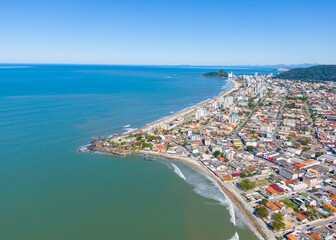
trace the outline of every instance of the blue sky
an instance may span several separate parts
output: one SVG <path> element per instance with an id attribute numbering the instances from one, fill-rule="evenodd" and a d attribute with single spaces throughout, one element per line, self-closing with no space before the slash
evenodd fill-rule
<path id="1" fill-rule="evenodd" d="M 160 1 L 140 0 L 136 1 L 128 0 L 117 1 L 109 0 L 59 0 L 55 1 L 41 0 L 0 0 L 0 63 L 71 63 L 104 64 L 159 64 L 223 65 L 285 64 L 314 63 L 336 64 L 336 0 L 270 0 L 264 1 L 240 0 L 220 1 L 180 0 Z"/>

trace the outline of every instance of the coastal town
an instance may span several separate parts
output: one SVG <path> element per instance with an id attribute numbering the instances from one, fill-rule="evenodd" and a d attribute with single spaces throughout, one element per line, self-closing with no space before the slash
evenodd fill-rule
<path id="1" fill-rule="evenodd" d="M 96 139 L 88 146 L 89 150 L 121 155 L 138 154 L 154 156 L 181 161 L 196 167 L 216 180 L 225 193 L 265 239 L 311 240 L 332 239 L 336 237 L 336 180 L 335 176 L 336 162 L 336 86 L 335 82 L 309 82 L 278 79 L 271 74 L 262 76 L 258 74 L 237 76 L 229 72 L 228 81 L 234 81 L 234 88 L 201 105 L 130 133 L 116 135 L 103 139 Z"/>

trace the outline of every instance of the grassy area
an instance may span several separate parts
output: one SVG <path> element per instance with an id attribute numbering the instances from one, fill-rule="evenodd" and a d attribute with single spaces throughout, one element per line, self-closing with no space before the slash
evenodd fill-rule
<path id="1" fill-rule="evenodd" d="M 262 179 L 264 180 L 260 180 L 253 182 L 255 183 L 257 187 L 261 187 L 269 185 L 269 184 L 272 182 L 267 179 Z"/>
<path id="2" fill-rule="evenodd" d="M 289 199 L 285 199 L 281 201 L 283 203 L 289 207 L 293 209 L 297 212 L 300 212 L 299 207 L 290 200 Z"/>
<path id="3" fill-rule="evenodd" d="M 301 196 L 305 198 L 309 197 L 306 195 L 307 194 L 301 193 Z"/>

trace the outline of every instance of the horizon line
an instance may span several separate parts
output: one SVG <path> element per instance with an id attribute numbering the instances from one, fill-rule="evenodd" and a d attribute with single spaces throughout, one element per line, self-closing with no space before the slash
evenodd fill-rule
<path id="1" fill-rule="evenodd" d="M 38 63 L 22 62 L 12 63 L 0 62 L 0 65 L 18 65 L 16 64 L 23 65 L 85 65 L 116 66 L 180 66 L 201 67 L 254 67 L 258 66 L 262 67 L 283 66 L 288 66 L 309 65 L 336 65 L 334 64 L 312 63 L 282 64 L 283 63 L 273 64 L 240 64 L 224 65 L 218 64 L 220 65 L 213 65 L 181 64 L 120 64 L 98 63 Z"/>

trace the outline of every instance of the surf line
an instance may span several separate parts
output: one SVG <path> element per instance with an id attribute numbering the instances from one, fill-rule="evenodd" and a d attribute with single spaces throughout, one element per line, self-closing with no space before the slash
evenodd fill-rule
<path id="1" fill-rule="evenodd" d="M 209 179 L 212 185 L 219 190 L 219 191 L 225 199 L 225 201 L 223 201 L 219 199 L 214 199 L 214 200 L 218 201 L 223 205 L 225 206 L 226 204 L 227 209 L 229 212 L 231 217 L 230 220 L 232 223 L 232 228 L 234 233 L 235 233 L 233 237 L 230 239 L 239 239 L 239 236 L 236 229 L 236 217 L 234 207 L 232 202 L 229 198 L 224 192 L 219 185 L 214 179 L 207 175 L 203 175 L 208 179 Z M 186 177 L 182 172 L 180 168 L 179 168 L 173 163 L 170 164 L 173 166 L 174 171 L 180 178 L 184 179 L 187 186 L 190 194 L 192 195 L 191 189 L 190 188 L 189 183 Z"/>
<path id="2" fill-rule="evenodd" d="M 180 169 L 181 168 L 179 168 L 173 163 L 171 163 L 172 167 L 173 165 L 174 171 L 177 175 L 183 179 L 184 179 L 184 181 L 187 187 L 192 200 L 192 204 L 195 205 L 194 202 L 195 202 L 193 197 L 192 190 L 191 190 L 189 185 L 185 176 Z"/>

